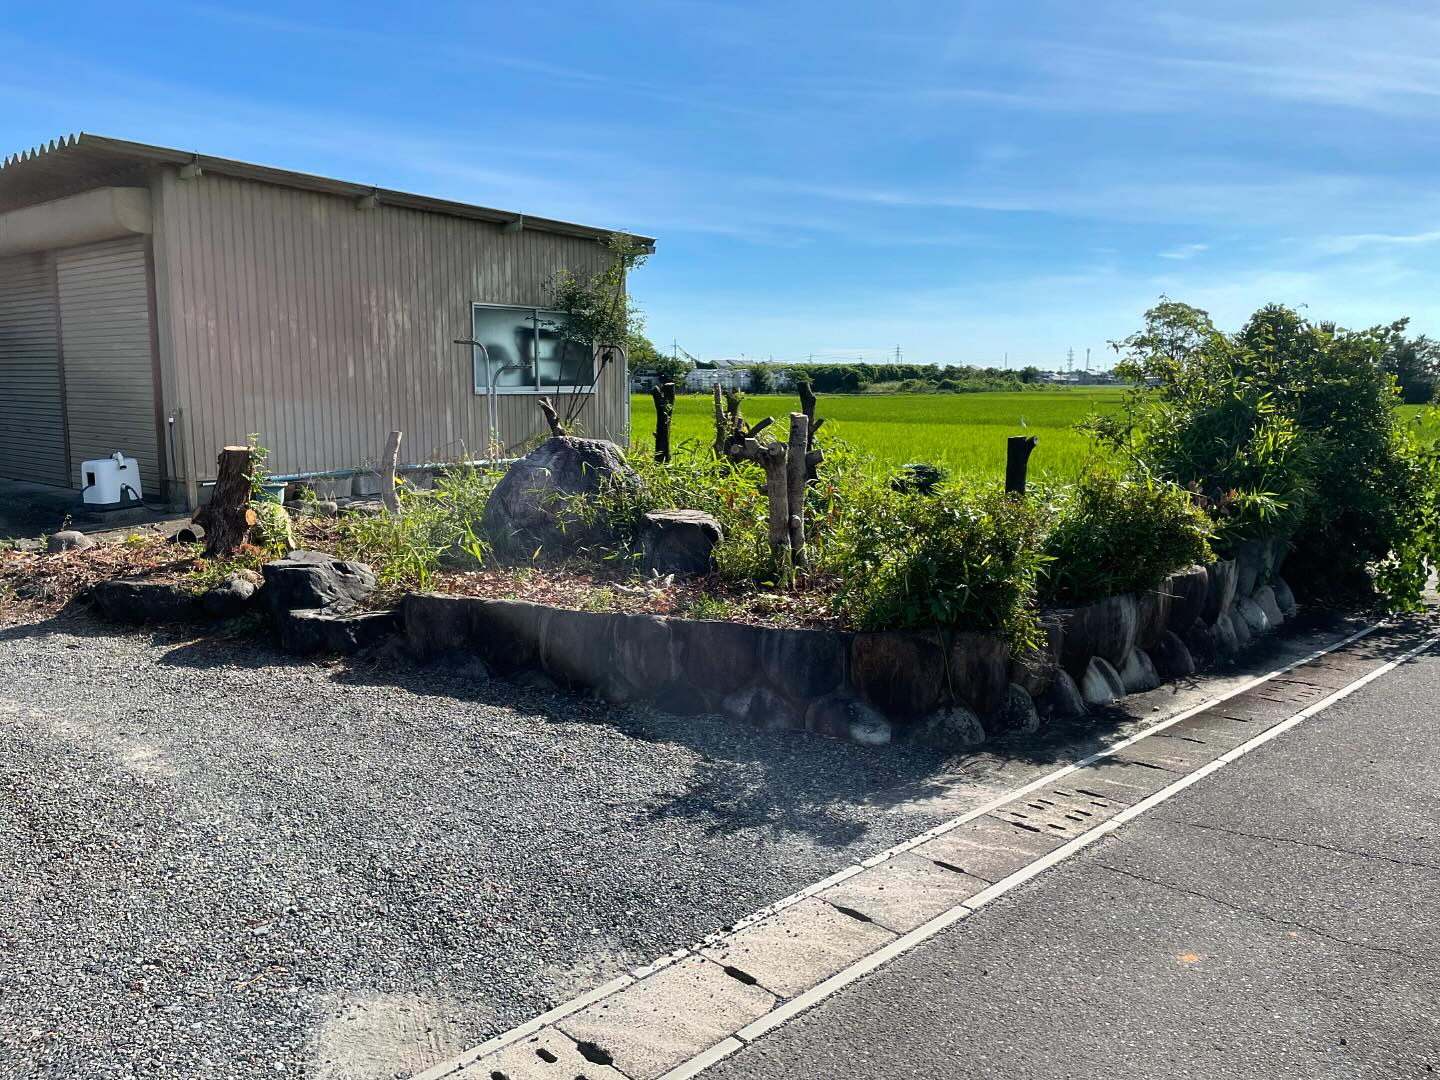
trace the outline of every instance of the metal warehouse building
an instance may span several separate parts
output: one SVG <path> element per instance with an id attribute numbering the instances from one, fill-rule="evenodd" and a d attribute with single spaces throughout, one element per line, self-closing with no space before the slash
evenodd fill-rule
<path id="1" fill-rule="evenodd" d="M 194 504 L 221 447 L 257 434 L 277 474 L 360 466 L 376 458 L 390 429 L 405 431 L 405 460 L 449 460 L 485 452 L 495 404 L 498 442 L 512 448 L 545 428 L 535 398 L 582 380 L 554 337 L 555 316 L 545 313 L 546 283 L 557 270 L 589 275 L 608 266 L 610 231 L 81 133 L 6 159 L 0 169 L 0 476 L 78 487 L 80 462 L 121 451 L 137 459 L 146 495 Z M 587 434 L 624 439 L 629 378 L 622 364 L 606 368 L 580 419 Z M 453 343 L 473 335 L 489 352 Z"/>

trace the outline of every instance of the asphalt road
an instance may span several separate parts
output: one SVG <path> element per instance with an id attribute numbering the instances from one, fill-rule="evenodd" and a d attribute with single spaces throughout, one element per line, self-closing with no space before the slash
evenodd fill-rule
<path id="1" fill-rule="evenodd" d="M 1440 658 L 1428 652 L 1205 779 L 703 1074 L 707 1080 L 834 1078 L 1155 1078 L 1177 1076 L 1271 1080 L 1374 1077 L 1430 1077 L 1440 1069 L 1440 722 Z"/>

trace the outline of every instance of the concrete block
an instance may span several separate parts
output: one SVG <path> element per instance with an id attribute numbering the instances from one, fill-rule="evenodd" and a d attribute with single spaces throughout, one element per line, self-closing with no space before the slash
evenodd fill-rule
<path id="1" fill-rule="evenodd" d="M 491 1080 L 498 1075 L 508 1080 L 573 1080 L 582 1075 L 589 1080 L 625 1080 L 624 1075 L 611 1066 L 593 1061 L 582 1054 L 574 1040 L 552 1027 L 546 1027 L 525 1038 L 478 1059 L 454 1075 L 453 1080 Z"/>
<path id="2" fill-rule="evenodd" d="M 613 1066 L 632 1080 L 653 1080 L 770 1011 L 778 1001 L 771 992 L 733 977 L 715 962 L 697 955 L 677 962 L 557 1022 L 555 1026 L 577 1042 L 598 1049 L 611 1059 Z"/>
<path id="3" fill-rule="evenodd" d="M 703 949 L 701 953 L 722 966 L 732 966 L 757 979 L 762 987 L 784 998 L 795 997 L 892 941 L 896 935 L 880 925 L 857 920 L 813 896 L 736 933 L 723 942 Z"/>
<path id="4" fill-rule="evenodd" d="M 984 889 L 988 883 L 980 878 L 938 866 L 930 860 L 912 853 L 904 853 L 822 891 L 818 896 L 829 903 L 858 912 L 896 933 L 905 933 L 920 926 Z"/>
<path id="5" fill-rule="evenodd" d="M 1062 837 L 1054 837 L 1017 827 L 989 816 L 982 816 L 912 849 L 911 854 L 957 867 L 966 874 L 991 883 L 1001 880 L 1048 853 L 1064 842 Z"/>

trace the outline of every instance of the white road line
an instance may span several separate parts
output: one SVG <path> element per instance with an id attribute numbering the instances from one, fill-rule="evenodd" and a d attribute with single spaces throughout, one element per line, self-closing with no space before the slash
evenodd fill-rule
<path id="1" fill-rule="evenodd" d="M 1270 741 L 1440 642 L 1440 634 L 1435 635 L 1393 660 L 1377 668 L 1162 789 L 954 907 L 794 999 L 787 1002 L 736 1033 L 734 1038 L 746 1045 L 905 952 L 1023 884 L 1239 758 Z M 716 1055 L 716 1046 L 666 1073 L 660 1080 L 687 1080 L 728 1054 Z M 729 1054 L 740 1048 L 732 1045 Z"/>
<path id="2" fill-rule="evenodd" d="M 976 819 L 1024 795 L 1116 754 L 1137 742 L 1366 637 L 1386 624 L 1382 620 L 1273 670 L 1248 680 L 1229 692 L 1207 700 L 1035 780 L 1008 791 L 986 803 L 814 883 L 750 915 L 688 947 L 669 953 L 412 1077 L 412 1080 L 441 1080 L 473 1062 L 599 1000 L 680 959 L 693 954 L 830 887 Z M 774 1017 L 789 1018 L 863 974 L 963 917 L 980 905 L 976 900 L 994 898 L 1135 816 L 1135 810 L 1155 804 L 1158 795 L 1180 789 L 1239 754 L 1235 750 L 1146 799 L 953 909 L 911 932 L 797 998 L 782 1005 L 744 1030 L 759 1032 Z M 1242 751 L 1284 730 L 1426 648 L 1439 637 L 1431 640 L 1238 748 Z M 662 1080 L 675 1080 L 694 1075 L 702 1065 L 686 1073 L 692 1062 L 717 1060 L 713 1048 L 666 1074 Z"/>

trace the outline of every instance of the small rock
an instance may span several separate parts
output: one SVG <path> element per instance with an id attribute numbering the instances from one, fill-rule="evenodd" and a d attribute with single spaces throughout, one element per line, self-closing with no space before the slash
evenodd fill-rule
<path id="1" fill-rule="evenodd" d="M 917 740 L 943 751 L 956 752 L 975 748 L 985 741 L 987 734 L 979 718 L 974 711 L 963 705 L 950 705 L 936 709 L 915 726 L 914 733 Z"/>
<path id="2" fill-rule="evenodd" d="M 656 574 L 705 575 L 714 570 L 714 550 L 723 540 L 723 530 L 714 518 L 700 511 L 682 509 L 646 512 L 638 528 L 638 539 L 641 545 L 644 569 Z"/>
<path id="3" fill-rule="evenodd" d="M 732 719 L 773 730 L 804 730 L 803 719 L 790 704 L 773 691 L 764 687 L 750 686 L 738 690 L 724 698 L 721 705 L 721 711 Z"/>
<path id="4" fill-rule="evenodd" d="M 1152 658 L 1157 672 L 1163 679 L 1170 680 L 1188 677 L 1194 674 L 1195 668 L 1194 658 L 1182 640 L 1172 631 L 1166 631 L 1161 637 L 1152 653 Z"/>
<path id="5" fill-rule="evenodd" d="M 15 587 L 14 591 L 17 598 L 32 601 L 49 601 L 55 599 L 58 594 L 58 590 L 53 582 L 48 580 L 25 579 L 19 582 Z"/>
<path id="6" fill-rule="evenodd" d="M 1021 686 L 1014 684 L 1008 684 L 1003 705 L 996 715 L 996 725 L 999 731 L 1009 734 L 1028 734 L 1037 731 L 1041 722 L 1035 703 L 1028 692 Z"/>
<path id="7" fill-rule="evenodd" d="M 21 538 L 14 540 L 11 544 L 12 548 L 17 552 L 26 553 L 38 553 L 44 549 L 44 545 L 40 540 L 33 538 Z"/>
<path id="8" fill-rule="evenodd" d="M 50 554 L 73 550 L 85 550 L 94 546 L 95 542 L 92 538 L 76 530 L 63 530 L 49 536 L 47 542 L 47 550 Z"/>
<path id="9" fill-rule="evenodd" d="M 1263 608 L 1252 597 L 1245 597 L 1236 599 L 1235 609 L 1244 623 L 1254 635 L 1268 632 L 1272 627 L 1271 622 Z"/>
<path id="10" fill-rule="evenodd" d="M 258 591 L 258 585 L 238 572 L 229 576 L 225 581 L 206 592 L 201 599 L 201 605 L 206 614 L 215 619 L 235 618 L 252 610 Z"/>
<path id="11" fill-rule="evenodd" d="M 852 721 L 849 730 L 850 740 L 863 746 L 886 746 L 892 741 L 893 735 L 892 728 L 889 722 L 877 714 Z"/>
<path id="12" fill-rule="evenodd" d="M 1091 658 L 1079 685 L 1081 694 L 1085 702 L 1091 706 L 1109 706 L 1125 695 L 1125 687 L 1116 669 L 1102 657 L 1096 656 Z"/>
<path id="13" fill-rule="evenodd" d="M 1275 591 L 1272 586 L 1266 585 L 1257 589 L 1252 597 L 1253 603 L 1264 613 L 1271 629 L 1276 628 L 1283 624 L 1284 617 L 1278 603 Z"/>
<path id="14" fill-rule="evenodd" d="M 1056 671 L 1053 680 L 1039 701 L 1040 708 L 1050 720 L 1063 720 L 1081 716 L 1087 712 L 1087 706 L 1081 693 L 1073 678 L 1064 669 Z"/>
<path id="15" fill-rule="evenodd" d="M 1140 693 L 1155 689 L 1160 685 L 1160 678 L 1150 657 L 1144 649 L 1134 648 L 1127 656 L 1119 671 L 1119 675 L 1126 694 Z"/>
<path id="16" fill-rule="evenodd" d="M 1293 618 L 1297 612 L 1298 605 L 1292 589 L 1283 579 L 1276 577 L 1272 582 L 1275 601 L 1282 615 L 1288 618 Z"/>
<path id="17" fill-rule="evenodd" d="M 110 621 L 139 624 L 187 621 L 194 617 L 198 610 L 197 598 L 181 585 L 138 579 L 115 579 L 97 583 L 90 594 L 101 616 Z"/>

